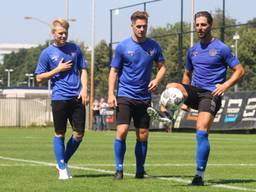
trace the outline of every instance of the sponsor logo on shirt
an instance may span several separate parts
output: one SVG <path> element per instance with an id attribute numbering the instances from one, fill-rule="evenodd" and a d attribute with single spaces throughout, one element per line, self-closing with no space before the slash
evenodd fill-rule
<path id="1" fill-rule="evenodd" d="M 129 50 L 128 53 L 128 55 L 133 56 L 135 53 L 135 51 L 133 51 Z"/>
<path id="2" fill-rule="evenodd" d="M 54 61 L 57 61 L 59 57 L 58 55 L 54 55 L 50 58 Z"/>

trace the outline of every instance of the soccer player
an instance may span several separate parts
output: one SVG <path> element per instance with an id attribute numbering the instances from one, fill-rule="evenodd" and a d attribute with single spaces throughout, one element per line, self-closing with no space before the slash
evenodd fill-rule
<path id="1" fill-rule="evenodd" d="M 55 132 L 55 135 L 53 141 L 55 157 L 57 162 L 56 168 L 57 167 L 59 174 L 59 179 L 63 180 L 71 178 L 67 164 L 69 160 L 78 148 L 84 135 L 85 123 L 85 105 L 87 101 L 87 73 L 86 69 L 87 65 L 84 58 L 80 47 L 73 43 L 67 42 L 68 35 L 69 23 L 64 19 L 57 19 L 52 22 L 52 34 L 55 42 L 42 51 L 35 71 L 36 75 L 36 80 L 40 83 L 51 79 L 52 91 L 52 109 Z M 71 125 L 72 125 L 73 133 L 66 145 L 64 141 L 67 124 L 68 119 Z"/>
<path id="2" fill-rule="evenodd" d="M 211 33 L 213 19 L 210 13 L 205 11 L 201 11 L 196 13 L 194 18 L 196 31 L 200 40 L 192 47 L 188 49 L 184 73 L 183 76 L 182 84 L 176 83 L 169 83 L 166 88 L 173 87 L 178 88 L 183 93 L 185 100 L 182 109 L 187 109 L 191 108 L 195 109 L 199 112 L 196 124 L 196 137 L 197 141 L 196 158 L 196 173 L 192 181 L 191 185 L 204 185 L 203 179 L 210 151 L 210 144 L 208 138 L 208 132 L 215 116 L 221 106 L 221 99 L 225 92 L 244 76 L 244 69 L 237 58 L 231 53 L 231 49 L 225 44 L 218 39 L 213 37 Z M 229 79 L 226 79 L 226 75 L 228 66 L 233 71 Z"/>
<path id="3" fill-rule="evenodd" d="M 115 50 L 114 57 L 111 64 L 111 69 L 109 75 L 109 80 L 108 101 L 109 107 L 116 107 L 116 114 L 117 128 L 116 137 L 114 143 L 114 148 L 116 164 L 116 170 L 115 179 L 123 179 L 123 163 L 126 150 L 126 139 L 131 119 L 133 117 L 137 140 L 135 145 L 136 167 L 136 173 L 135 178 L 144 178 L 145 172 L 144 167 L 147 151 L 147 143 L 149 131 L 150 118 L 145 110 L 151 105 L 151 92 L 155 91 L 166 71 L 166 67 L 164 63 L 164 58 L 162 54 L 162 51 L 158 43 L 151 39 L 146 37 L 146 35 L 148 24 L 148 14 L 143 11 L 136 11 L 131 16 L 131 20 L 132 36 L 119 43 Z M 154 61 L 158 70 L 158 71 L 153 81 L 151 78 L 152 71 Z M 117 91 L 115 97 L 115 87 L 117 81 Z"/>

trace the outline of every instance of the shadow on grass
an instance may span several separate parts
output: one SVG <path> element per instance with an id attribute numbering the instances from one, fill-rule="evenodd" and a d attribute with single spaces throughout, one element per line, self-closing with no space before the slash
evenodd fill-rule
<path id="1" fill-rule="evenodd" d="M 154 175 L 156 176 L 149 175 L 150 178 L 160 178 L 158 177 L 167 178 L 178 178 L 182 179 L 187 178 L 191 178 L 192 180 L 193 176 L 191 175 Z"/>
<path id="2" fill-rule="evenodd" d="M 182 179 L 187 178 L 193 178 L 193 176 L 189 175 L 184 175 L 186 176 L 182 175 L 148 175 L 143 178 L 144 179 L 152 179 L 167 178 L 165 179 L 172 178 L 178 178 Z M 85 177 L 92 178 L 109 177 L 114 177 L 114 174 L 108 173 L 110 174 L 86 174 L 76 175 L 72 175 L 74 179 L 75 178 L 81 178 Z"/>
<path id="3" fill-rule="evenodd" d="M 207 184 L 208 183 L 212 185 L 217 184 L 228 184 L 243 183 L 255 183 L 256 181 L 256 180 L 252 179 L 220 179 L 216 180 L 207 180 Z"/>
<path id="4" fill-rule="evenodd" d="M 211 179 L 213 180 L 206 180 L 205 186 L 227 184 L 233 184 L 250 183 L 256 183 L 256 180 L 252 179 L 214 179 L 216 180 Z M 153 176 L 151 175 L 147 177 L 150 178 L 166 178 L 166 179 L 170 178 L 170 179 L 174 178 L 183 179 L 187 179 L 192 180 L 193 178 L 193 176 L 191 175 L 161 175 Z M 181 184 L 176 184 L 176 186 L 191 186 L 191 184 L 189 183 L 179 183 Z"/>
<path id="5" fill-rule="evenodd" d="M 107 177 L 112 177 L 115 175 L 111 174 L 83 174 L 81 175 L 72 175 L 73 178 L 86 178 L 86 177 L 90 178 L 94 178 Z"/>

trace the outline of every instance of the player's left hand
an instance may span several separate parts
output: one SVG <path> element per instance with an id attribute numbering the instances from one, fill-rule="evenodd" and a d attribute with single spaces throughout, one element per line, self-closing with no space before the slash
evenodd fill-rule
<path id="1" fill-rule="evenodd" d="M 226 85 L 224 84 L 217 84 L 215 89 L 212 93 L 213 96 L 223 96 L 226 90 L 228 89 Z"/>
<path id="2" fill-rule="evenodd" d="M 78 97 L 79 100 L 81 97 L 82 101 L 82 104 L 85 105 L 88 103 L 88 98 L 87 89 L 83 89 L 83 87 L 80 92 L 80 95 Z"/>
<path id="3" fill-rule="evenodd" d="M 148 86 L 148 90 L 151 92 L 156 92 L 158 85 L 158 81 L 155 79 L 151 81 Z"/>

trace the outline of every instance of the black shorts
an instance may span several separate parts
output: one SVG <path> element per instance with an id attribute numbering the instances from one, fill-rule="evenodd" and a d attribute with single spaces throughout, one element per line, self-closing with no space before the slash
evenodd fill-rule
<path id="1" fill-rule="evenodd" d="M 67 122 L 67 120 L 69 120 L 73 130 L 80 133 L 84 132 L 85 128 L 85 107 L 82 103 L 82 99 L 72 98 L 74 99 L 66 100 L 56 100 L 52 101 L 52 109 L 55 132 L 56 131 L 66 132 Z"/>
<path id="2" fill-rule="evenodd" d="M 184 103 L 185 104 L 189 107 L 193 109 L 197 110 L 200 112 L 208 112 L 212 114 L 214 116 L 216 115 L 221 106 L 221 102 L 222 98 L 221 96 L 212 96 L 211 91 L 199 88 L 189 85 L 187 85 L 183 84 L 183 85 L 186 90 L 188 94 L 188 99 L 187 97 Z"/>
<path id="3" fill-rule="evenodd" d="M 116 109 L 116 119 L 117 125 L 122 124 L 130 124 L 131 118 L 133 118 L 135 128 L 147 128 L 148 130 L 150 123 L 150 118 L 148 114 L 147 113 L 147 108 L 151 106 L 151 100 L 138 100 L 132 99 L 125 97 L 118 97 L 117 100 L 117 105 L 118 105 Z"/>

